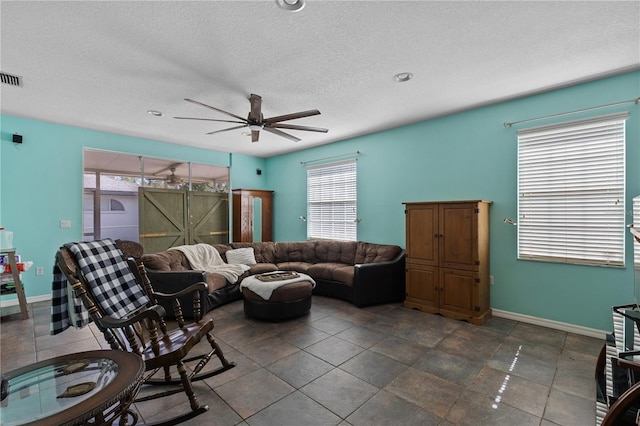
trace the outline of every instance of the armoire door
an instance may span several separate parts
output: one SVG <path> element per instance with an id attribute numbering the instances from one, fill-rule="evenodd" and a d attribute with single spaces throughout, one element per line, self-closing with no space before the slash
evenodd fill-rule
<path id="1" fill-rule="evenodd" d="M 273 191 L 269 190 L 241 189 L 232 189 L 233 203 L 233 242 L 257 242 L 272 241 Z"/>
<path id="2" fill-rule="evenodd" d="M 439 300 L 438 293 L 438 268 L 433 266 L 408 263 L 406 266 L 406 290 L 405 307 L 412 308 L 417 308 L 424 311 L 431 312 L 437 312 Z M 429 309 L 431 306 L 432 310 Z"/>
<path id="3" fill-rule="evenodd" d="M 458 314 L 453 316 L 461 319 L 471 318 L 474 307 L 474 294 L 478 294 L 475 287 L 477 284 L 477 273 L 471 271 L 447 269 L 441 268 L 439 280 L 439 306 L 441 313 Z"/>
<path id="4" fill-rule="evenodd" d="M 449 268 L 465 270 L 478 270 L 478 227 L 476 203 L 452 203 L 450 204 L 441 204 L 439 210 L 439 232 L 440 240 L 439 245 L 440 267 Z"/>
<path id="5" fill-rule="evenodd" d="M 428 205 L 412 206 L 406 210 L 406 221 L 407 261 L 416 264 L 431 265 L 438 266 L 438 205 Z"/>

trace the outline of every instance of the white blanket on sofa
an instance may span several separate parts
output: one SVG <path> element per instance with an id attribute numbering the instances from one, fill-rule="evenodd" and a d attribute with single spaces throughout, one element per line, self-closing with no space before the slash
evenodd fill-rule
<path id="1" fill-rule="evenodd" d="M 195 270 L 202 270 L 208 272 L 222 274 L 230 283 L 235 283 L 244 272 L 250 269 L 249 265 L 235 264 L 228 264 L 224 262 L 219 253 L 214 247 L 208 244 L 200 243 L 199 244 L 178 246 L 170 248 L 169 250 L 178 250 L 182 252 L 188 260 L 191 266 Z"/>

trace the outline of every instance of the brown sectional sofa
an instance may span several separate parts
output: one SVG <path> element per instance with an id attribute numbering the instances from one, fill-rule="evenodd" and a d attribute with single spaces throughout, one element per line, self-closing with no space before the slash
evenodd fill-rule
<path id="1" fill-rule="evenodd" d="M 222 275 L 193 270 L 183 253 L 177 250 L 172 250 L 143 255 L 142 260 L 155 291 L 162 292 L 174 292 L 194 283 L 203 281 L 208 284 L 208 293 L 201 294 L 203 313 L 222 305 L 242 298 L 239 286 L 242 279 L 246 276 L 279 270 L 292 270 L 310 275 L 317 282 L 312 294 L 336 297 L 346 300 L 359 307 L 377 304 L 403 301 L 405 294 L 405 252 L 400 246 L 360 242 L 325 240 L 296 242 L 266 242 L 219 244 L 214 245 L 225 262 L 227 250 L 252 247 L 256 262 L 236 283 L 229 283 Z M 181 302 L 187 316 L 194 315 L 188 309 L 192 305 L 190 299 Z"/>

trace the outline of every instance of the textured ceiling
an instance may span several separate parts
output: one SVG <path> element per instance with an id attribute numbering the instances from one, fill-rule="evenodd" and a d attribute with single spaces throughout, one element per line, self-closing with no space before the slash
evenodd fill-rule
<path id="1" fill-rule="evenodd" d="M 267 157 L 391 128 L 471 108 L 638 68 L 640 64 L 640 1 L 551 1 L 470 2 L 448 1 L 335 1 L 307 0 L 303 10 L 293 13 L 281 10 L 273 0 L 258 1 L 148 1 L 0 2 L 0 70 L 23 77 L 23 87 L 1 86 L 1 113 L 228 152 Z M 232 126 L 213 122 L 174 120 L 174 116 L 226 119 L 230 118 L 182 100 L 188 97 L 244 117 L 249 113 L 249 93 L 262 95 L 264 117 L 318 108 L 322 114 L 287 123 L 328 128 L 327 134 L 296 131 L 289 132 L 302 139 L 298 144 L 263 131 L 257 144 L 239 130 L 210 135 L 204 133 Z M 400 72 L 413 72 L 415 79 L 396 84 L 391 77 Z M 162 118 L 146 114 L 149 108 L 165 113 Z"/>

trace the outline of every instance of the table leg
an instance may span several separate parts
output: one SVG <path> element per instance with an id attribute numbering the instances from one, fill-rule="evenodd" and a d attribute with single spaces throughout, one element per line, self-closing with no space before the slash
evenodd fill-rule
<path id="1" fill-rule="evenodd" d="M 29 318 L 27 307 L 26 298 L 22 284 L 20 279 L 20 275 L 18 269 L 15 259 L 15 251 L 6 251 L 8 256 L 17 296 L 23 320 Z"/>

